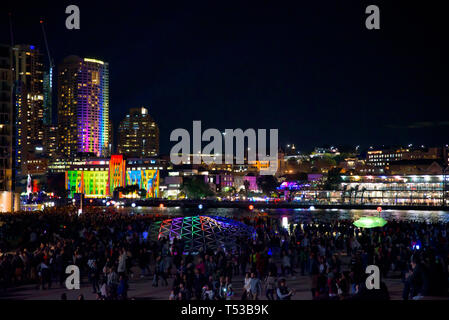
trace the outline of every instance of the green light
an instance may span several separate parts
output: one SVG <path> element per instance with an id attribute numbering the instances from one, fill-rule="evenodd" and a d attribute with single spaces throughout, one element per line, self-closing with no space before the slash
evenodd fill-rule
<path id="1" fill-rule="evenodd" d="M 362 217 L 353 223 L 356 226 L 360 228 L 368 228 L 383 227 L 387 222 L 387 221 L 380 217 L 376 217 L 368 216 L 366 217 Z"/>

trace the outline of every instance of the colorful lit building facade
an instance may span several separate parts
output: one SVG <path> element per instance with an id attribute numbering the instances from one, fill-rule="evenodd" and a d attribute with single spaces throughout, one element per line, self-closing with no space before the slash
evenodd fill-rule
<path id="1" fill-rule="evenodd" d="M 146 192 L 146 198 L 159 198 L 159 186 L 160 172 L 163 168 L 160 162 L 154 159 L 124 159 L 122 155 L 113 155 L 109 158 L 89 159 L 72 163 L 70 167 L 65 172 L 65 185 L 71 196 L 73 197 L 75 193 L 82 193 L 87 197 L 105 198 L 113 196 L 114 192 L 119 190 L 128 186 L 137 186 L 137 189 L 144 189 Z M 124 194 L 124 192 L 120 190 L 121 196 L 134 196 Z"/>
<path id="2" fill-rule="evenodd" d="M 63 61 L 59 67 L 58 78 L 58 108 L 59 152 L 61 156 L 69 158 L 74 158 L 77 154 L 82 153 L 91 154 L 97 157 L 106 157 L 110 155 L 109 104 L 109 72 L 108 63 L 96 59 L 82 58 L 75 56 L 69 56 Z"/>

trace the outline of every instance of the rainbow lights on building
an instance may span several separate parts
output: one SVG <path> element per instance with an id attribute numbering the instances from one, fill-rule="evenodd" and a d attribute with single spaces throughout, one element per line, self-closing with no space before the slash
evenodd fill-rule
<path id="1" fill-rule="evenodd" d="M 134 185 L 146 191 L 146 198 L 155 198 L 159 197 L 159 177 L 161 168 L 155 160 L 149 159 L 140 159 L 137 161 L 130 160 L 130 161 L 125 160 L 122 155 L 113 155 L 108 159 L 95 159 L 78 162 L 65 172 L 65 184 L 72 198 L 75 193 L 83 193 L 85 197 L 98 198 L 111 197 L 118 187 L 124 187 Z"/>
<path id="2" fill-rule="evenodd" d="M 60 142 L 60 154 L 67 158 L 73 158 L 80 153 L 90 153 L 97 157 L 106 157 L 110 155 L 109 100 L 109 72 L 108 63 L 95 59 L 85 58 L 81 58 L 77 56 L 68 56 L 58 68 L 58 118 Z"/>
<path id="3" fill-rule="evenodd" d="M 138 185 L 140 189 L 145 189 L 147 192 L 147 197 L 155 198 L 159 198 L 159 178 L 158 180 L 159 170 L 126 170 L 126 185 Z"/>
<path id="4" fill-rule="evenodd" d="M 109 132 L 108 128 L 109 122 L 109 79 L 108 64 L 102 61 L 94 59 L 84 58 L 80 68 L 80 74 L 84 76 L 79 77 L 78 88 L 78 151 L 81 152 L 93 153 L 97 156 L 103 156 L 107 154 L 109 142 Z"/>

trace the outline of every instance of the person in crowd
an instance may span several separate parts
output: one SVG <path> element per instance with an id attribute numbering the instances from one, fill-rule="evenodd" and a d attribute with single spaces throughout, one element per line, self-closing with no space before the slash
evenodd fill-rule
<path id="1" fill-rule="evenodd" d="M 280 300 L 291 300 L 291 297 L 294 295 L 295 291 L 288 288 L 286 284 L 286 280 L 285 279 L 281 279 L 279 282 L 279 285 L 276 291 L 277 298 Z"/>
<path id="2" fill-rule="evenodd" d="M 264 283 L 265 287 L 265 293 L 268 300 L 274 300 L 274 295 L 276 287 L 276 279 L 273 275 L 272 271 L 269 271 Z"/>
<path id="3" fill-rule="evenodd" d="M 255 272 L 252 272 L 249 284 L 250 288 L 249 295 L 250 293 L 250 299 L 253 300 L 258 300 L 260 296 L 262 291 L 262 287 L 261 280 L 257 277 Z"/>
<path id="4" fill-rule="evenodd" d="M 247 300 L 250 296 L 250 283 L 251 279 L 250 277 L 250 273 L 247 272 L 245 275 L 243 289 L 242 300 Z"/>

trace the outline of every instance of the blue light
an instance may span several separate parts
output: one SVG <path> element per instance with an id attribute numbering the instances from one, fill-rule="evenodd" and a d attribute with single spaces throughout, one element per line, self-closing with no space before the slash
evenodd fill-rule
<path id="1" fill-rule="evenodd" d="M 412 249 L 415 250 L 420 250 L 421 245 L 421 241 L 419 240 L 415 241 L 417 242 L 412 242 Z"/>
<path id="2" fill-rule="evenodd" d="M 203 205 L 201 204 L 199 204 L 198 207 L 200 210 L 203 209 Z"/>
<path id="3" fill-rule="evenodd" d="M 35 46 L 31 45 L 30 44 L 30 49 L 33 50 L 35 49 Z"/>

